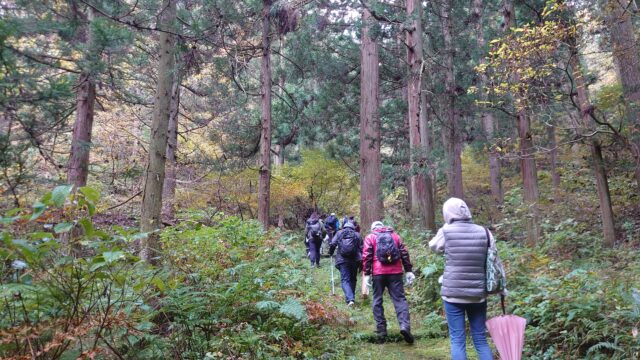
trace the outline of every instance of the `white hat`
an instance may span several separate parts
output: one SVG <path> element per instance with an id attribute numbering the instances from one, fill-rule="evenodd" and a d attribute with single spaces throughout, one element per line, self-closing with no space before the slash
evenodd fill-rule
<path id="1" fill-rule="evenodd" d="M 374 221 L 371 225 L 371 231 L 374 231 L 375 228 L 384 227 L 384 224 L 380 221 Z"/>

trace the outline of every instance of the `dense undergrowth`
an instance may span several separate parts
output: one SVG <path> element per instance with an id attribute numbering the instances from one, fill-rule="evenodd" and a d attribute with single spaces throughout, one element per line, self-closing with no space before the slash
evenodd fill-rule
<path id="1" fill-rule="evenodd" d="M 29 209 L 14 209 L 2 218 L 0 309 L 0 358 L 30 358 L 53 359 L 98 358 L 149 359 L 169 357 L 189 359 L 348 358 L 357 355 L 359 346 L 370 346 L 362 335 L 354 333 L 353 318 L 314 283 L 303 257 L 299 233 L 264 233 L 258 223 L 220 214 L 203 222 L 195 215 L 161 232 L 161 263 L 154 267 L 141 262 L 132 250 L 142 235 L 119 227 L 95 229 L 91 220 L 99 194 L 87 187 L 72 195 L 69 187 L 58 187 Z M 640 262 L 631 246 L 603 250 L 594 232 L 572 219 L 544 222 L 544 241 L 535 250 L 507 240 L 511 234 L 504 227 L 496 230 L 501 255 L 507 268 L 509 285 L 508 310 L 528 319 L 525 354 L 526 359 L 638 359 L 640 348 L 637 328 L 640 324 Z M 408 244 L 419 277 L 409 294 L 414 330 L 422 337 L 445 338 L 447 334 L 437 280 L 443 269 L 443 258 L 430 253 L 426 244 L 430 234 L 401 223 L 396 227 Z M 497 298 L 490 298 L 490 315 L 500 314 Z"/>
<path id="2" fill-rule="evenodd" d="M 16 210 L 4 217 L 3 243 L 0 254 L 3 260 L 2 284 L 0 288 L 0 358 L 72 359 L 97 357 L 131 359 L 181 358 L 185 359 L 339 358 L 346 348 L 339 343 L 328 343 L 322 339 L 345 336 L 348 317 L 322 298 L 315 290 L 300 261 L 299 243 L 296 237 L 263 233 L 256 222 L 221 216 L 215 218 L 211 227 L 188 221 L 162 232 L 162 264 L 154 268 L 143 263 L 130 251 L 141 235 L 116 228 L 106 232 L 93 229 L 88 215 L 93 203 L 83 195 L 92 191 L 86 188 L 73 196 L 69 188 L 62 187 L 45 196 L 36 211 Z M 82 216 L 62 222 L 63 212 Z M 74 224 L 82 228 L 83 236 L 78 236 Z M 26 269 L 20 269 L 20 260 L 26 263 Z M 71 241 L 53 241 L 55 237 Z M 48 231 L 39 231 L 43 224 Z"/>

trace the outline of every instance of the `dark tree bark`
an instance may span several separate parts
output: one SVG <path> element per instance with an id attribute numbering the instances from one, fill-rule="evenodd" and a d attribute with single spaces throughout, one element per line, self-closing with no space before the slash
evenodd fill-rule
<path id="1" fill-rule="evenodd" d="M 436 204 L 434 180 L 435 176 L 432 172 L 431 163 L 427 157 L 424 167 L 426 167 L 424 175 L 426 187 L 425 200 L 425 227 L 435 233 L 437 229 L 435 221 L 435 214 Z M 430 122 L 428 100 L 426 91 L 423 91 L 421 95 L 420 126 L 420 131 L 421 143 L 424 148 L 426 154 L 431 154 L 432 150 L 432 145 L 431 134 L 429 124 Z"/>
<path id="2" fill-rule="evenodd" d="M 259 177 L 258 200 L 258 212 L 257 216 L 264 229 L 268 230 L 270 218 L 270 172 L 271 130 L 271 86 L 272 88 L 270 49 L 271 45 L 270 28 L 270 12 L 272 0 L 263 0 L 262 39 L 261 83 L 261 125 L 260 148 Z"/>
<path id="3" fill-rule="evenodd" d="M 87 182 L 90 157 L 92 131 L 94 118 L 94 108 L 96 97 L 96 87 L 93 74 L 86 68 L 80 75 L 79 79 L 76 106 L 76 115 L 73 130 L 71 144 L 71 149 L 67 166 L 67 182 L 77 187 L 85 186 Z M 93 19 L 93 13 L 90 7 L 87 16 L 88 24 L 81 27 L 79 37 L 84 43 L 90 53 L 93 49 L 93 44 L 94 40 L 91 28 L 91 22 Z M 96 54 L 87 54 L 86 58 L 92 58 Z"/>
<path id="4" fill-rule="evenodd" d="M 610 31 L 610 36 L 615 66 L 622 86 L 625 102 L 627 119 L 631 128 L 629 132 L 630 136 L 628 143 L 635 161 L 635 177 L 640 194 L 640 52 L 636 40 L 631 11 L 631 0 L 608 0 L 608 20 Z"/>
<path id="5" fill-rule="evenodd" d="M 142 232 L 148 233 L 148 237 L 141 239 L 140 258 L 147 262 L 153 262 L 157 254 L 157 240 L 158 236 L 156 231 L 161 226 L 162 191 L 165 175 L 165 163 L 166 159 L 168 126 L 170 115 L 171 97 L 175 68 L 175 36 L 170 32 L 164 31 L 159 33 L 159 51 L 158 76 L 151 131 L 151 136 L 149 148 L 149 159 L 145 174 L 145 178 L 140 225 Z M 159 29 L 171 30 L 176 17 L 176 0 L 164 0 L 162 4 L 162 11 L 159 16 L 158 25 Z"/>
<path id="6" fill-rule="evenodd" d="M 489 110 L 483 109 L 481 112 L 482 125 L 487 138 L 489 149 L 489 161 L 490 181 L 491 191 L 494 202 L 500 206 L 503 202 L 503 194 L 501 172 L 501 165 L 498 152 L 494 143 L 494 132 L 495 124 L 493 113 Z M 485 46 L 484 33 L 482 23 L 484 5 L 482 0 L 473 0 L 473 18 L 475 22 L 476 43 L 478 48 L 484 52 Z M 485 87 L 490 83 L 485 72 L 481 72 L 479 80 L 478 89 L 480 101 L 484 103 L 488 102 L 488 95 Z M 485 60 L 482 54 L 479 60 L 480 65 L 484 64 Z"/>
<path id="7" fill-rule="evenodd" d="M 406 5 L 407 16 L 410 20 L 410 24 L 406 34 L 408 73 L 407 93 L 411 175 L 410 179 L 411 195 L 411 213 L 421 219 L 423 226 L 428 227 L 432 225 L 430 221 L 431 217 L 429 213 L 434 211 L 432 204 L 427 203 L 431 197 L 428 179 L 428 170 L 426 158 L 426 147 L 421 134 L 427 129 L 421 127 L 421 102 L 423 59 L 422 30 L 422 23 L 421 19 L 422 11 L 420 0 L 407 0 Z"/>
<path id="8" fill-rule="evenodd" d="M 462 148 L 462 140 L 460 134 L 460 126 L 455 104 L 457 93 L 454 64 L 454 52 L 452 28 L 452 0 L 443 0 L 441 7 L 441 19 L 444 43 L 445 63 L 445 84 L 447 96 L 444 106 L 447 118 L 445 134 L 446 138 L 446 146 L 448 161 L 448 170 L 447 172 L 449 196 L 463 198 L 464 196 L 463 187 L 461 158 Z"/>
<path id="9" fill-rule="evenodd" d="M 363 24 L 361 48 L 361 79 L 360 120 L 360 211 L 361 225 L 364 230 L 369 229 L 371 223 L 381 219 L 383 215 L 383 205 L 381 193 L 381 166 L 380 143 L 380 124 L 378 116 L 379 94 L 379 61 L 376 41 L 370 36 L 372 17 L 368 9 L 363 8 L 362 20 Z"/>
<path id="10" fill-rule="evenodd" d="M 615 226 L 615 218 L 613 213 L 609 189 L 605 164 L 602 154 L 601 143 L 594 135 L 595 125 L 592 121 L 590 115 L 592 108 L 589 97 L 586 83 L 582 74 L 582 69 L 578 55 L 574 47 L 574 53 L 571 59 L 571 65 L 577 94 L 576 101 L 580 111 L 581 127 L 579 135 L 587 135 L 586 140 L 590 148 L 591 156 L 591 163 L 596 183 L 603 230 L 604 242 L 605 245 L 611 247 L 615 244 L 616 237 Z"/>

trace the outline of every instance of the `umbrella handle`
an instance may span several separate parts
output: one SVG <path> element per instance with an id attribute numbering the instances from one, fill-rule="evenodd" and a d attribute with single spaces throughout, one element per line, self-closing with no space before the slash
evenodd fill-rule
<path id="1" fill-rule="evenodd" d="M 503 314 L 504 315 L 506 315 L 505 304 L 505 297 L 502 293 L 500 296 L 501 300 L 501 306 Z"/>

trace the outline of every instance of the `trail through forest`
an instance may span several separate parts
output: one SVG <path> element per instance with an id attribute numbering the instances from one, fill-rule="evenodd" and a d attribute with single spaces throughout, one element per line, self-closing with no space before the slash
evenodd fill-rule
<path id="1" fill-rule="evenodd" d="M 529 360 L 640 360 L 640 14 L 635 1 L 393 0 L 50 0 L 46 1 L 0 0 L 0 359 L 320 359 L 449 359 L 449 341 L 438 279 L 445 271 L 445 258 L 429 249 L 427 243 L 446 223 L 443 206 L 452 197 L 462 199 L 472 214 L 463 218 L 490 230 L 505 268 L 509 296 L 507 312 L 527 319 L 523 357 Z M 301 235 L 310 214 L 353 216 L 365 232 L 379 219 L 395 230 L 409 250 L 416 280 L 406 290 L 415 345 L 403 342 L 389 295 L 384 298 L 390 342 L 377 345 L 371 303 L 358 295 L 355 307 L 345 305 L 338 272 L 334 268 L 335 294 L 331 294 L 331 260 L 323 257 L 320 269 L 310 268 Z M 478 261 L 473 296 L 484 297 L 479 280 L 488 280 Z M 498 297 L 488 297 L 488 319 L 501 312 Z M 472 360 L 476 355 L 469 340 L 466 351 Z M 488 252 L 475 244 L 474 255 Z M 456 266 L 447 260 L 447 273 Z"/>

